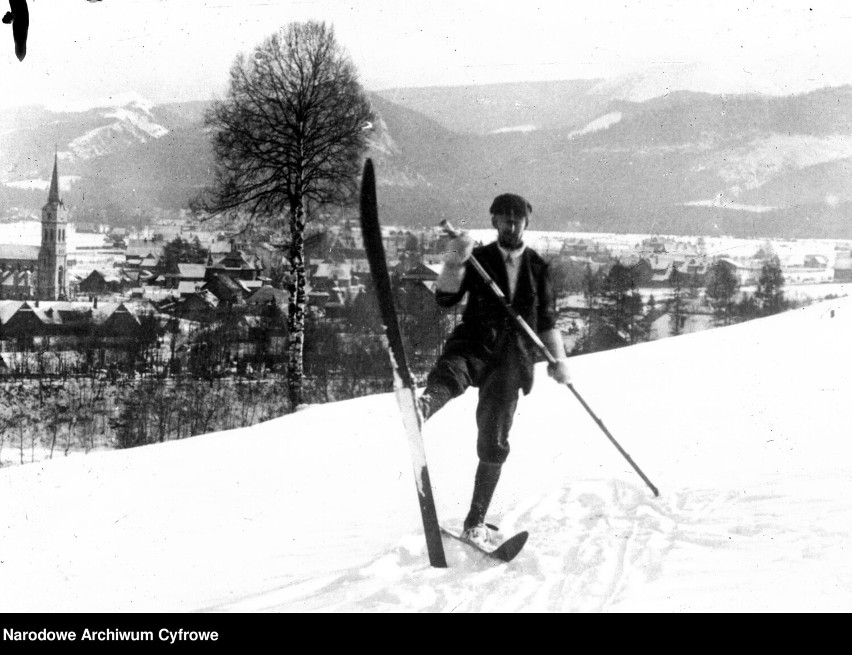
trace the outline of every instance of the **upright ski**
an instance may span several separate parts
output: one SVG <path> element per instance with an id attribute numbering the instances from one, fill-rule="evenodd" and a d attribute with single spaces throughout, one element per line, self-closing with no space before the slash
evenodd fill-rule
<path id="1" fill-rule="evenodd" d="M 366 159 L 361 186 L 360 211 L 361 228 L 365 248 L 386 334 L 393 373 L 395 394 L 400 408 L 412 458 L 418 497 L 430 563 L 434 568 L 447 566 L 427 465 L 421 430 L 423 420 L 417 403 L 415 383 L 407 362 L 395 307 L 379 222 L 374 168 L 371 159 Z"/>

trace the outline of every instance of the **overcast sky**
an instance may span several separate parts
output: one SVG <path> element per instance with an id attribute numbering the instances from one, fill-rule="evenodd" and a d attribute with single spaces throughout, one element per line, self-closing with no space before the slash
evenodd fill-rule
<path id="1" fill-rule="evenodd" d="M 676 67 L 696 62 L 711 62 L 726 75 L 770 79 L 782 93 L 852 82 L 850 47 L 852 7 L 845 2 L 702 0 L 596 1 L 582 4 L 563 1 L 433 0 L 418 3 L 395 0 L 122 0 L 29 0 L 30 26 L 27 55 L 23 63 L 15 58 L 10 26 L 0 24 L 0 107 L 37 102 L 62 106 L 133 90 L 155 102 L 208 98 L 224 91 L 229 67 L 239 52 L 248 51 L 279 27 L 293 20 L 320 19 L 330 22 L 358 68 L 363 84 L 370 90 L 407 86 L 464 85 L 511 81 L 611 77 L 650 65 Z"/>

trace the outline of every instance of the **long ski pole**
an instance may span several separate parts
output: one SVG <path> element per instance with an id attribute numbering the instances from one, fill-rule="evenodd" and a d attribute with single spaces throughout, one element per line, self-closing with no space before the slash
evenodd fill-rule
<path id="1" fill-rule="evenodd" d="M 555 356 L 551 353 L 539 337 L 510 304 L 501 290 L 481 264 L 475 257 L 471 256 L 469 260 L 474 268 L 493 293 L 501 302 L 501 306 L 511 318 L 516 326 L 530 339 L 549 363 L 553 364 L 557 361 Z M 574 395 L 583 407 L 595 421 L 601 430 L 652 491 L 655 496 L 659 496 L 659 491 L 613 436 L 601 420 L 592 410 L 570 381 L 566 386 Z M 455 237 L 461 234 L 445 219 L 440 224 L 448 235 Z"/>

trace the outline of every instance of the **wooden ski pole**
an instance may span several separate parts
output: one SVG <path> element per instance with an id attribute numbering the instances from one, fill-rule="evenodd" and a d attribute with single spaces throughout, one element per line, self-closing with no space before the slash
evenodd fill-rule
<path id="1" fill-rule="evenodd" d="M 471 264 L 496 297 L 501 301 L 501 306 L 512 319 L 516 327 L 530 339 L 549 363 L 553 364 L 557 361 L 555 356 L 550 352 L 540 338 L 510 304 L 501 290 L 476 258 L 471 256 L 469 260 Z M 590 416 L 594 419 L 601 430 L 652 491 L 655 496 L 659 496 L 659 491 L 608 430 L 602 421 L 592 410 L 570 381 L 567 386 Z M 453 227 L 445 218 L 440 224 L 447 234 L 453 237 L 459 236 L 460 232 Z"/>

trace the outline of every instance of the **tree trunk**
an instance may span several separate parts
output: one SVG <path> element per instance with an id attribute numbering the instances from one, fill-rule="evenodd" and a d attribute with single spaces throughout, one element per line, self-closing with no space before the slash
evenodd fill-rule
<path id="1" fill-rule="evenodd" d="M 305 322 L 305 316 L 307 303 L 306 290 L 306 271 L 304 257 L 304 233 L 306 220 L 302 203 L 299 199 L 290 209 L 291 244 L 289 256 L 291 271 L 291 278 L 289 286 L 288 329 L 288 392 L 291 410 L 302 404 L 303 361 Z"/>

